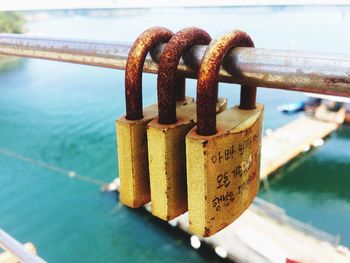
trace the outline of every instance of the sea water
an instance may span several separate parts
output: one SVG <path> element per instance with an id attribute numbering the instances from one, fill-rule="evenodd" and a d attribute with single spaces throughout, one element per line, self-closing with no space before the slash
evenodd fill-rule
<path id="1" fill-rule="evenodd" d="M 0 72 L 0 227 L 22 242 L 32 241 L 41 256 L 50 262 L 217 262 L 218 258 L 204 247 L 200 252 L 191 249 L 189 238 L 144 212 L 127 208 L 119 204 L 117 193 L 100 193 L 100 183 L 108 183 L 118 176 L 115 128 L 115 120 L 125 112 L 123 71 L 33 59 L 21 59 L 16 69 Z M 140 10 L 117 12 L 113 15 L 93 16 L 82 14 L 53 14 L 27 23 L 28 34 L 83 39 L 132 42 L 144 29 L 155 25 L 165 26 L 175 31 L 188 26 L 199 26 L 214 36 L 226 30 L 239 29 L 249 32 L 257 47 L 272 49 L 289 49 L 349 53 L 350 17 L 348 8 L 261 7 L 257 8 L 231 8 L 156 10 Z M 270 191 L 260 191 L 260 197 L 281 206 L 292 216 L 328 232 L 341 235 L 343 244 L 350 246 L 350 127 L 344 127 L 331 135 L 324 145 L 301 156 L 277 173 L 270 181 Z M 277 105 L 306 99 L 302 93 L 265 89 L 258 89 L 258 101 L 266 105 L 264 129 L 275 129 L 295 119 L 297 115 L 286 116 L 276 111 Z M 144 74 L 144 105 L 152 103 L 156 100 L 156 76 Z M 230 105 L 237 104 L 239 96 L 239 85 L 220 84 L 220 95 L 228 98 Z M 196 80 L 187 80 L 187 94 L 195 96 Z"/>

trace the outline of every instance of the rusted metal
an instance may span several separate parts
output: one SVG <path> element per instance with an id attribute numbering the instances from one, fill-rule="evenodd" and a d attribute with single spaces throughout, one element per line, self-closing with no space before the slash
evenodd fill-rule
<path id="1" fill-rule="evenodd" d="M 185 99 L 185 91 L 186 79 L 182 77 L 176 77 L 175 81 L 176 91 L 176 101 L 184 101 Z"/>
<path id="2" fill-rule="evenodd" d="M 255 47 L 249 35 L 244 32 L 235 30 L 224 34 L 214 39 L 209 45 L 204 55 L 198 72 L 197 93 L 197 133 L 201 135 L 212 135 L 216 133 L 216 95 L 218 92 L 218 79 L 220 67 L 225 57 L 230 50 L 237 47 Z M 255 108 L 256 88 L 255 86 L 249 86 L 245 85 L 241 90 L 241 95 L 240 108 L 245 109 L 251 109 Z"/>
<path id="3" fill-rule="evenodd" d="M 254 44 L 252 40 L 248 34 L 244 32 L 238 31 L 236 31 L 240 33 L 236 33 L 232 34 L 230 38 L 224 38 L 222 44 L 225 45 L 225 53 L 226 55 L 231 49 L 235 48 L 240 47 L 249 47 L 253 48 Z M 256 93 L 257 89 L 256 86 L 248 85 L 242 85 L 240 95 L 240 108 L 249 110 L 255 108 L 256 98 Z M 229 71 L 230 67 L 230 63 L 225 63 L 225 56 L 224 54 L 223 63 L 223 67 Z"/>
<path id="4" fill-rule="evenodd" d="M 143 115 L 142 92 L 142 79 L 143 67 L 146 56 L 151 49 L 151 48 L 160 43 L 163 43 L 169 41 L 173 34 L 172 31 L 162 27 L 152 27 L 141 34 L 136 40 L 132 46 L 128 55 L 125 71 L 125 87 L 126 109 L 126 118 L 130 120 L 135 120 L 142 119 Z"/>
<path id="5" fill-rule="evenodd" d="M 222 67 L 219 72 L 219 82 L 236 83 L 261 87 L 307 92 L 350 97 L 350 54 L 286 50 L 276 50 L 256 48 L 247 48 L 241 47 L 230 51 L 226 58 L 230 63 L 230 71 L 226 70 Z M 36 37 L 27 35 L 9 34 L 0 34 L 0 54 L 43 59 L 118 69 L 125 69 L 127 57 L 131 47 L 129 43 L 76 40 L 42 37 Z M 207 46 L 203 45 L 197 45 L 187 50 L 183 55 L 184 61 L 188 57 L 192 63 L 185 63 L 181 59 L 178 68 L 178 76 L 189 78 L 197 78 L 197 70 Z M 147 56 L 144 64 L 143 71 L 149 73 L 158 74 L 158 62 L 165 45 L 161 44 L 154 47 L 152 52 L 154 60 Z"/>
<path id="6" fill-rule="evenodd" d="M 172 124 L 176 122 L 176 94 L 179 93 L 176 89 L 176 80 L 177 66 L 184 51 L 194 45 L 203 45 L 207 44 L 212 40 L 209 34 L 203 30 L 195 27 L 189 27 L 177 32 L 169 41 L 164 50 L 160 59 L 157 82 L 158 96 L 158 122 L 162 124 Z"/>
<path id="7" fill-rule="evenodd" d="M 240 97 L 240 109 L 250 110 L 255 108 L 256 99 L 256 95 L 257 91 L 256 86 L 244 85 L 241 86 Z"/>

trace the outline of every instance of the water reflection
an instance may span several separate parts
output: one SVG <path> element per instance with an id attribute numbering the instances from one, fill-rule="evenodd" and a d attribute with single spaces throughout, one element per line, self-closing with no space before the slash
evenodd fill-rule
<path id="1" fill-rule="evenodd" d="M 0 55 L 0 74 L 2 74 L 11 71 L 20 67 L 25 63 L 25 60 L 24 60 L 20 58 L 4 56 Z"/>

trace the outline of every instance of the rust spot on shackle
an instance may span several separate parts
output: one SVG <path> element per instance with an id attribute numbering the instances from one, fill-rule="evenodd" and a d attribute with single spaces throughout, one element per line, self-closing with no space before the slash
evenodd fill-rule
<path id="1" fill-rule="evenodd" d="M 173 32 L 163 27 L 153 27 L 143 32 L 138 38 L 137 38 L 132 47 L 128 55 L 125 72 L 125 87 L 126 109 L 126 119 L 131 120 L 138 120 L 143 118 L 142 101 L 142 77 L 143 65 L 146 57 L 149 51 L 156 45 L 160 43 L 164 43 L 168 41 L 173 36 Z"/>
<path id="2" fill-rule="evenodd" d="M 232 49 L 238 47 L 255 47 L 249 35 L 244 32 L 236 30 L 222 35 L 213 40 L 208 46 L 202 59 L 198 74 L 197 91 L 197 134 L 204 135 L 212 135 L 216 133 L 216 105 L 218 89 L 218 75 L 220 68 L 220 66 L 228 52 Z M 256 91 L 256 87 L 243 85 L 241 86 L 240 109 L 255 109 Z"/>
<path id="3" fill-rule="evenodd" d="M 195 27 L 189 27 L 177 32 L 168 42 L 161 56 L 159 65 L 157 82 L 158 98 L 158 122 L 162 124 L 171 124 L 176 123 L 176 98 L 178 100 L 185 97 L 185 94 L 178 91 L 176 85 L 176 83 L 183 81 L 184 84 L 185 79 L 176 77 L 177 66 L 183 53 L 194 45 L 207 45 L 211 40 L 210 35 L 205 31 Z"/>

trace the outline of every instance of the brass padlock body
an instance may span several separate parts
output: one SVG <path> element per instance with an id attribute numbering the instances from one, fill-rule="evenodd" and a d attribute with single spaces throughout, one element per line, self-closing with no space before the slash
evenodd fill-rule
<path id="1" fill-rule="evenodd" d="M 147 130 L 147 125 L 151 120 L 157 116 L 157 104 L 153 104 L 143 109 L 143 118 L 139 120 L 128 120 L 124 115 L 116 121 L 117 140 L 118 148 L 118 153 L 119 175 L 121 187 L 120 190 L 120 201 L 124 204 L 130 207 L 139 207 L 149 202 L 150 200 L 150 188 L 148 166 Z"/>
<path id="2" fill-rule="evenodd" d="M 189 225 L 190 231 L 201 236 L 209 236 L 219 231 L 231 223 L 244 212 L 254 198 L 258 191 L 260 180 L 260 160 L 261 138 L 263 111 L 263 105 L 258 104 L 254 110 L 242 110 L 237 106 L 223 112 L 217 115 L 217 133 L 210 136 L 204 136 L 196 134 L 196 128 L 192 129 L 188 134 L 186 138 L 187 173 L 189 217 Z"/>
<path id="3" fill-rule="evenodd" d="M 120 199 L 123 204 L 133 208 L 142 206 L 150 201 L 150 192 L 148 166 L 147 139 L 147 124 L 158 115 L 158 105 L 154 104 L 143 109 L 142 104 L 142 70 L 145 58 L 149 51 L 157 44 L 167 42 L 173 34 L 171 31 L 163 27 L 152 27 L 143 32 L 136 40 L 129 52 L 125 73 L 125 81 L 126 115 L 116 121 L 118 150 L 119 177 L 120 179 Z"/>
<path id="4" fill-rule="evenodd" d="M 149 166 L 151 190 L 151 206 L 152 214 L 164 220 L 170 220 L 180 215 L 188 210 L 187 201 L 186 156 L 185 135 L 196 125 L 196 104 L 193 98 L 186 97 L 186 101 L 181 102 L 177 102 L 177 117 L 178 121 L 174 124 L 161 125 L 156 118 L 149 123 L 147 132 L 148 142 Z M 227 99 L 219 98 L 217 105 L 217 113 L 224 111 L 227 107 Z"/>
<path id="5" fill-rule="evenodd" d="M 225 67 L 225 57 L 231 48 L 242 47 L 255 47 L 248 34 L 241 31 L 232 31 L 222 35 L 211 41 L 205 52 L 198 72 L 197 93 L 197 127 L 191 130 L 186 137 L 187 175 L 188 183 L 189 227 L 192 232 L 205 237 L 213 235 L 231 223 L 246 210 L 253 201 L 259 189 L 261 136 L 263 109 L 263 105 L 256 105 L 256 86 L 242 85 L 241 89 L 240 104 L 215 116 L 215 95 L 218 90 L 218 75 L 221 65 Z"/>
<path id="6" fill-rule="evenodd" d="M 209 43 L 211 39 L 210 35 L 206 32 L 198 28 L 190 27 L 179 31 L 171 38 L 165 47 L 160 59 L 157 82 L 158 100 L 158 118 L 149 123 L 147 132 L 149 151 L 149 161 L 151 192 L 151 210 L 153 215 L 165 220 L 169 220 L 187 211 L 185 152 L 185 137 L 188 131 L 195 125 L 196 113 L 196 104 L 192 98 L 183 98 L 178 101 L 175 98 L 181 98 L 183 93 L 178 91 L 175 85 L 179 77 L 176 72 L 180 60 L 184 52 L 194 45 L 205 45 Z M 227 102 L 223 102 L 225 108 Z M 179 109 L 179 105 L 184 106 Z"/>

